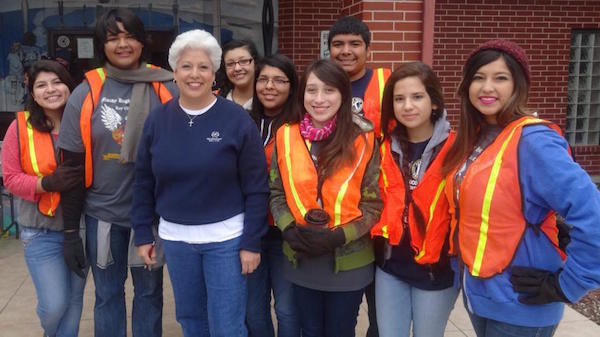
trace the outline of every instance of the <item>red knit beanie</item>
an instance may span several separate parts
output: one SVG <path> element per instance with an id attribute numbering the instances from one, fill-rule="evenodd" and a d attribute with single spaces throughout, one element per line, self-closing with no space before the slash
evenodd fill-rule
<path id="1" fill-rule="evenodd" d="M 528 59 L 524 49 L 523 49 L 515 43 L 511 41 L 502 39 L 493 39 L 495 40 L 490 40 L 484 43 L 470 53 L 465 64 L 468 64 L 472 57 L 476 54 L 484 50 L 496 50 L 501 51 L 511 56 L 518 63 L 519 63 L 525 75 L 527 82 L 530 83 L 530 71 Z"/>

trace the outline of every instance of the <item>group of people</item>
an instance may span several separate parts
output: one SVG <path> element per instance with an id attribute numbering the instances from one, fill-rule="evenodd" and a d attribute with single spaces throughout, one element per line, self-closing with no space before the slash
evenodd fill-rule
<path id="1" fill-rule="evenodd" d="M 582 168 L 572 160 L 568 146 L 555 124 L 532 116 L 525 107 L 532 77 L 524 49 L 507 40 L 490 40 L 468 55 L 458 92 L 461 102 L 459 127 L 453 130 L 447 120 L 441 85 L 432 69 L 422 62 L 405 63 L 393 71 L 366 67 L 371 33 L 362 21 L 346 16 L 333 23 L 329 36 L 330 59 L 316 60 L 299 77 L 292 61 L 281 53 L 260 58 L 252 42 L 233 40 L 221 48 L 211 33 L 196 29 L 178 35 L 168 51 L 172 72 L 144 63 L 146 40 L 142 21 L 127 9 L 113 9 L 96 22 L 96 47 L 105 66 L 86 72 L 85 81 L 76 87 L 63 66 L 44 59 L 31 66 L 28 104 L 9 128 L 3 142 L 3 176 L 6 187 L 16 195 L 26 261 L 38 295 L 37 310 L 45 336 L 77 336 L 86 276 L 90 267 L 95 283 L 94 328 L 96 336 L 127 336 L 124 286 L 129 266 L 134 288 L 132 323 L 133 336 L 162 336 L 163 266 L 166 262 L 174 293 L 176 318 L 187 336 L 354 336 L 359 307 L 366 294 L 371 336 L 442 336 L 460 289 L 477 336 L 552 336 L 562 316 L 565 302 L 574 302 L 600 285 L 600 193 Z M 558 242 L 557 214 L 564 217 L 571 243 Z M 278 325 L 275 334 L 271 315 L 271 293 Z"/>

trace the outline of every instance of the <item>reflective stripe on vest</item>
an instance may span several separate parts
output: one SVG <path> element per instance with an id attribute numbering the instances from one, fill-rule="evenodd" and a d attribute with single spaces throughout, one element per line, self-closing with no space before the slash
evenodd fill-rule
<path id="1" fill-rule="evenodd" d="M 104 68 L 96 68 L 85 73 L 85 78 L 90 88 L 90 92 L 86 96 L 82 105 L 80 117 L 80 125 L 82 140 L 85 151 L 85 187 L 91 187 L 93 176 L 92 149 L 91 120 L 92 115 L 98 104 L 103 86 L 106 76 Z M 172 95 L 161 82 L 151 82 L 155 92 L 163 104 L 172 99 Z M 148 64 L 145 67 L 158 69 L 159 67 Z"/>
<path id="2" fill-rule="evenodd" d="M 26 174 L 39 177 L 47 176 L 56 170 L 56 163 L 54 145 L 52 139 L 52 135 L 48 132 L 42 132 L 35 129 L 29 122 L 29 111 L 21 111 L 17 113 L 17 128 L 20 158 L 21 167 Z M 57 207 L 60 201 L 60 194 L 57 192 L 46 192 L 41 194 L 38 203 L 38 209 L 43 215 L 53 217 Z"/>
<path id="3" fill-rule="evenodd" d="M 458 229 L 458 247 L 460 255 L 472 276 L 484 278 L 488 278 L 504 271 L 511 262 L 527 226 L 527 222 L 523 215 L 523 207 L 519 176 L 518 148 L 523 126 L 535 124 L 550 124 L 545 121 L 527 116 L 511 122 L 479 156 L 475 161 L 470 164 L 460 185 L 458 210 L 454 202 L 454 179 L 456 171 L 449 173 L 446 192 L 450 206 L 450 211 L 453 215 L 452 224 L 452 234 Z M 553 213 L 549 213 L 540 225 L 535 223 L 557 248 L 556 221 Z M 456 248 L 451 240 L 451 251 L 456 253 Z M 459 219 L 455 219 L 457 211 Z"/>
<path id="4" fill-rule="evenodd" d="M 316 208 L 321 208 L 327 212 L 333 221 L 328 226 L 333 227 L 342 225 L 360 217 L 362 213 L 358 207 L 361 196 L 361 186 L 366 167 L 372 155 L 374 143 L 374 136 L 372 132 L 361 134 L 354 141 L 356 157 L 353 163 L 337 169 L 335 174 L 324 180 L 322 187 L 322 207 L 317 203 L 317 172 L 310 154 L 300 133 L 298 124 L 284 124 L 277 132 L 276 136 L 277 162 L 281 175 L 287 202 L 291 212 L 297 224 L 305 224 L 304 216 L 309 209 Z"/>
<path id="5" fill-rule="evenodd" d="M 379 137 L 382 135 L 380 127 L 381 111 L 381 106 L 385 84 L 385 83 L 391 74 L 391 69 L 378 68 L 373 71 L 373 75 L 365 91 L 363 101 L 363 110 L 366 118 L 367 118 L 373 123 L 375 135 Z"/>
<path id="6" fill-rule="evenodd" d="M 448 203 L 443 193 L 447 180 L 442 176 L 441 169 L 444 157 L 455 139 L 455 133 L 451 132 L 436 157 L 427 168 L 420 182 L 411 192 L 412 201 L 408 206 L 408 227 L 410 232 L 411 246 L 415 253 L 415 261 L 422 264 L 434 263 L 438 261 L 444 243 L 450 227 L 450 218 L 448 210 Z M 381 236 L 387 239 L 390 245 L 398 245 L 405 234 L 402 219 L 406 206 L 406 188 L 403 174 L 392 156 L 390 138 L 381 143 L 380 188 L 384 206 L 380 220 L 372 227 L 371 236 Z M 419 230 L 415 207 L 419 209 L 423 216 L 424 222 L 424 229 Z"/>

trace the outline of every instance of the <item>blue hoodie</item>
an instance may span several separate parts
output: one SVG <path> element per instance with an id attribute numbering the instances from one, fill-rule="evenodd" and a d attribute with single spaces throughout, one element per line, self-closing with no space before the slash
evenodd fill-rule
<path id="1" fill-rule="evenodd" d="M 568 144 L 558 133 L 544 125 L 534 125 L 524 127 L 518 148 L 519 176 L 524 215 L 528 223 L 540 223 L 550 210 L 554 210 L 566 219 L 566 223 L 573 227 L 570 232 L 571 241 L 566 250 L 568 256 L 564 263 L 547 237 L 528 226 L 510 266 L 523 266 L 537 268 L 555 272 L 562 268 L 559 278 L 560 287 L 567 298 L 572 302 L 576 302 L 589 291 L 600 287 L 600 192 L 585 171 L 572 160 L 567 150 Z M 565 304 L 558 302 L 541 305 L 526 305 L 518 301 L 519 293 L 515 293 L 509 280 L 512 268 L 509 267 L 502 273 L 488 279 L 475 278 L 465 271 L 463 282 L 463 290 L 467 296 L 467 304 L 468 310 L 480 316 L 511 324 L 530 327 L 542 327 L 558 324 L 562 317 Z"/>

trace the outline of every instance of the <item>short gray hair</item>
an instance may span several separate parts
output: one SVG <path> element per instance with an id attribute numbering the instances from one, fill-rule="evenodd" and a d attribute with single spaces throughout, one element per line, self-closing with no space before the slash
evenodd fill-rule
<path id="1" fill-rule="evenodd" d="M 206 31 L 198 29 L 194 29 L 180 34 L 176 37 L 169 50 L 168 61 L 172 69 L 175 70 L 177 63 L 182 52 L 186 49 L 201 49 L 207 54 L 213 66 L 213 72 L 217 72 L 219 69 L 221 60 L 222 50 L 214 36 Z"/>

